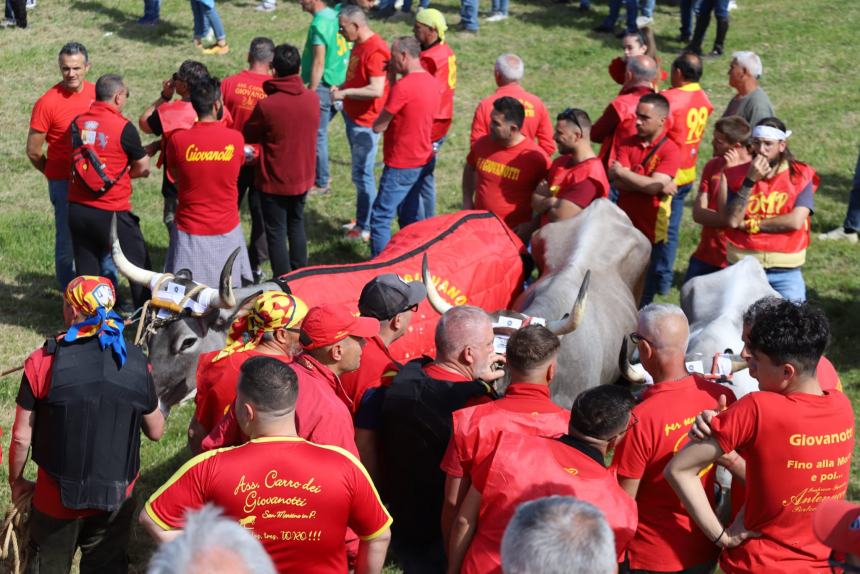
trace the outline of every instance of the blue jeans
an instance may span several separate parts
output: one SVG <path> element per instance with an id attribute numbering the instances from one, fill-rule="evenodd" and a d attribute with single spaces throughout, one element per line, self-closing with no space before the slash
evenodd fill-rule
<path id="1" fill-rule="evenodd" d="M 370 212 L 377 195 L 374 167 L 380 134 L 373 131 L 372 127 L 367 127 L 356 124 L 345 112 L 343 115 L 346 127 L 346 134 L 350 146 L 352 159 L 352 180 L 356 188 L 357 195 L 356 204 L 356 225 L 364 229 L 370 229 Z"/>
<path id="2" fill-rule="evenodd" d="M 649 266 L 646 273 L 646 280 L 642 296 L 638 306 L 641 308 L 652 302 L 658 291 L 659 279 L 665 270 L 663 267 L 665 261 L 664 252 L 668 242 L 660 242 L 662 243 L 653 244 L 650 259 Z M 669 269 L 670 274 L 672 269 Z"/>
<path id="3" fill-rule="evenodd" d="M 642 0 L 641 9 L 640 7 L 642 16 L 653 17 L 653 12 L 656 4 L 656 0 Z"/>
<path id="4" fill-rule="evenodd" d="M 391 235 L 390 228 L 395 215 L 399 215 L 399 224 L 402 228 L 421 219 L 421 202 L 420 191 L 428 170 L 429 163 L 423 167 L 411 168 L 393 168 L 388 166 L 384 167 L 380 181 L 378 194 L 372 208 L 370 218 L 370 236 L 371 256 L 376 257 L 385 247 L 390 240 Z"/>
<path id="5" fill-rule="evenodd" d="M 444 136 L 432 143 L 433 150 L 433 154 L 428 164 L 424 167 L 425 173 L 420 191 L 420 197 L 421 201 L 419 219 L 423 220 L 435 216 L 436 208 L 435 169 L 438 152 L 448 136 Z"/>
<path id="6" fill-rule="evenodd" d="M 724 20 L 729 18 L 729 13 L 728 8 L 729 0 L 698 0 L 698 5 L 696 11 L 698 17 L 710 18 L 710 12 L 713 11 L 716 18 L 720 20 Z"/>
<path id="7" fill-rule="evenodd" d="M 721 270 L 721 267 L 712 265 L 692 256 L 689 259 L 688 269 L 683 280 L 682 286 L 690 280 L 696 277 L 716 272 Z"/>
<path id="8" fill-rule="evenodd" d="M 316 170 L 315 185 L 320 188 L 325 188 L 329 186 L 330 178 L 328 152 L 328 125 L 338 111 L 332 106 L 330 86 L 322 81 L 316 89 L 320 102 L 320 123 L 317 134 L 316 147 Z"/>
<path id="9" fill-rule="evenodd" d="M 843 225 L 846 231 L 860 231 L 860 154 L 858 154 L 858 159 L 856 164 L 846 217 Z"/>
<path id="10" fill-rule="evenodd" d="M 144 11 L 143 18 L 147 20 L 155 20 L 159 19 L 160 15 L 160 0 L 144 0 Z"/>
<path id="11" fill-rule="evenodd" d="M 509 0 L 492 0 L 491 5 L 491 12 L 495 14 L 496 13 L 501 13 L 507 15 L 509 8 Z"/>
<path id="12" fill-rule="evenodd" d="M 790 268 L 792 269 L 779 268 L 765 269 L 765 271 L 769 284 L 785 299 L 797 302 L 802 302 L 806 301 L 806 289 L 804 280 L 802 275 L 801 268 Z"/>
<path id="13" fill-rule="evenodd" d="M 638 0 L 610 0 L 609 7 L 609 13 L 601 25 L 607 27 L 614 27 L 619 17 L 622 3 L 626 6 L 626 31 L 634 32 L 638 29 L 636 25 L 636 20 L 638 12 Z"/>
<path id="14" fill-rule="evenodd" d="M 460 12 L 461 20 L 460 24 L 464 29 L 475 31 L 479 29 L 478 18 L 478 0 L 461 0 Z"/>
<path id="15" fill-rule="evenodd" d="M 691 183 L 679 187 L 676 194 L 672 199 L 668 231 L 668 237 L 665 248 L 662 253 L 663 260 L 660 266 L 661 271 L 658 280 L 658 292 L 665 295 L 671 288 L 673 277 L 673 272 L 679 239 L 679 232 L 684 206 L 684 202 L 686 197 L 692 188 L 693 184 Z"/>
<path id="16" fill-rule="evenodd" d="M 680 7 L 680 19 L 681 25 L 680 30 L 681 36 L 688 38 L 692 36 L 693 17 L 693 13 L 697 11 L 698 0 L 681 0 Z"/>
<path id="17" fill-rule="evenodd" d="M 412 0 L 404 0 L 402 6 L 401 10 L 404 12 L 410 12 L 412 5 Z M 429 7 L 429 0 L 420 0 L 418 5 L 422 8 L 426 8 Z M 393 6 L 394 2 L 393 1 L 389 3 Z"/>
<path id="18" fill-rule="evenodd" d="M 214 5 L 211 8 L 199 0 L 190 0 L 194 21 L 194 37 L 197 39 L 204 37 L 208 31 L 209 27 L 213 28 L 215 36 L 219 40 L 224 40 L 226 36 L 220 17 Z"/>

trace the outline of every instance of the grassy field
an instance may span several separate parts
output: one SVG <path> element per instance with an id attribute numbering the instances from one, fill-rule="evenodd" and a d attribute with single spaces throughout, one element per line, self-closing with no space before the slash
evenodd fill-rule
<path id="1" fill-rule="evenodd" d="M 28 117 L 34 100 L 60 79 L 55 57 L 62 44 L 73 39 L 87 45 L 93 65 L 88 80 L 110 72 L 124 74 L 132 93 L 125 114 L 133 120 L 157 97 L 161 84 L 185 58 L 202 58 L 213 74 L 223 77 L 242 69 L 251 37 L 262 35 L 301 46 L 310 18 L 296 3 L 282 2 L 272 15 L 253 11 L 254 0 L 228 0 L 217 3 L 233 50 L 226 56 L 201 56 L 191 44 L 191 14 L 187 1 L 163 0 L 161 26 L 138 28 L 133 21 L 143 13 L 140 0 L 41 0 L 31 16 L 31 30 L 7 30 L 0 33 L 0 175 L 0 324 L 5 338 L 0 350 L 0 370 L 19 365 L 30 351 L 61 326 L 60 295 L 55 286 L 53 266 L 53 219 L 45 180 L 30 165 L 24 153 Z M 813 225 L 814 235 L 842 223 L 857 149 L 860 124 L 860 94 L 853 51 L 860 18 L 860 4 L 853 0 L 805 3 L 800 11 L 779 0 L 740 0 L 740 9 L 733 13 L 727 49 L 753 49 L 762 55 L 765 70 L 763 84 L 783 121 L 795 132 L 790 143 L 796 156 L 816 167 L 821 179 Z M 454 125 L 437 164 L 439 211 L 451 211 L 458 207 L 460 175 L 468 144 L 468 131 L 475 104 L 493 90 L 492 63 L 501 51 L 518 52 L 526 61 L 525 87 L 543 97 L 553 116 L 567 106 L 584 107 L 595 119 L 618 89 L 606 72 L 607 63 L 620 52 L 618 39 L 590 32 L 607 11 L 602 2 L 589 14 L 550 0 L 514 1 L 508 21 L 484 25 L 478 35 L 448 34 L 459 61 Z M 860 357 L 857 353 L 860 313 L 859 246 L 812 243 L 805 271 L 810 299 L 825 308 L 835 333 L 829 353 L 855 405 L 860 391 Z M 308 212 L 311 263 L 357 260 L 368 256 L 367 247 L 342 241 L 340 228 L 354 213 L 354 191 L 349 178 L 349 157 L 342 120 L 335 118 L 330 133 L 333 194 L 310 199 Z M 188 405 L 173 412 L 163 441 L 143 446 L 143 476 L 135 494 L 143 500 L 188 457 L 183 434 L 192 410 Z M 134 206 L 157 266 L 163 261 L 168 239 L 161 221 L 160 174 L 154 173 L 148 180 L 135 182 Z M 726 83 L 727 57 L 706 61 L 703 82 L 719 114 L 732 94 Z M 677 9 L 658 3 L 655 29 L 663 58 L 669 61 L 680 47 L 670 39 L 677 34 Z M 17 374 L 0 379 L 0 426 L 7 431 L 1 444 L 6 451 L 19 378 Z M 686 211 L 676 273 L 682 275 L 699 233 Z M 134 570 L 143 571 L 152 546 L 142 531 L 135 530 L 132 548 Z M 411 33 L 408 24 L 373 24 L 385 38 Z M 459 5 L 453 0 L 433 1 L 455 25 Z M 860 481 L 853 475 L 849 497 L 860 499 Z M 8 489 L 1 488 L 0 509 L 8 503 Z M 678 303 L 677 287 L 665 300 Z"/>

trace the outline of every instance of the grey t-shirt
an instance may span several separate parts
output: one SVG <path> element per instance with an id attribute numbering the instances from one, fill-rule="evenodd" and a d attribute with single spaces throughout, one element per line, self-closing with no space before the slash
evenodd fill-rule
<path id="1" fill-rule="evenodd" d="M 757 87 L 755 90 L 745 96 L 735 96 L 729 103 L 722 117 L 735 115 L 743 117 L 753 127 L 761 120 L 767 117 L 774 117 L 774 112 L 773 107 L 767 95 L 761 87 Z"/>

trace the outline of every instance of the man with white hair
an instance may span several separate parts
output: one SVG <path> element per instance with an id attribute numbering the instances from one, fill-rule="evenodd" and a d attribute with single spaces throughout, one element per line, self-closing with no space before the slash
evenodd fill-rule
<path id="1" fill-rule="evenodd" d="M 642 402 L 632 409 L 638 424 L 629 429 L 616 448 L 613 464 L 620 484 L 638 502 L 639 524 L 635 535 L 628 548 L 630 573 L 667 572 L 708 573 L 713 571 L 719 550 L 693 522 L 663 476 L 663 468 L 687 440 L 687 433 L 697 414 L 714 406 L 724 396 L 726 404 L 734 402 L 735 396 L 728 388 L 688 372 L 684 363 L 689 335 L 689 324 L 682 310 L 673 304 L 649 304 L 640 311 L 636 332 L 630 334 L 630 339 L 637 347 L 642 364 L 655 381 L 644 393 Z M 700 477 L 713 507 L 714 467 Z"/>
<path id="2" fill-rule="evenodd" d="M 773 107 L 766 92 L 760 87 L 759 82 L 763 69 L 760 57 L 756 53 L 749 51 L 739 51 L 734 53 L 728 73 L 729 79 L 729 85 L 738 93 L 732 98 L 722 116 L 725 117 L 736 115 L 744 118 L 752 126 L 756 126 L 760 120 L 775 115 Z"/>
<path id="3" fill-rule="evenodd" d="M 435 361 L 425 357 L 408 362 L 399 372 L 389 387 L 383 389 L 381 424 L 384 496 L 395 519 L 392 548 L 405 572 L 445 572 L 445 563 L 440 518 L 442 510 L 445 475 L 440 465 L 452 433 L 452 413 L 458 409 L 488 401 L 493 395 L 492 382 L 502 377 L 505 371 L 497 366 L 504 361 L 504 357 L 495 353 L 491 318 L 484 310 L 472 306 L 455 306 L 440 318 L 435 335 L 437 354 Z"/>
<path id="4" fill-rule="evenodd" d="M 520 83 L 524 75 L 524 62 L 518 55 L 511 53 L 504 53 L 497 58 L 494 67 L 495 82 L 498 87 L 493 94 L 482 99 L 474 113 L 470 137 L 470 147 L 482 136 L 489 134 L 490 118 L 494 103 L 498 98 L 509 96 L 519 100 L 525 108 L 525 118 L 522 129 L 522 135 L 533 140 L 550 156 L 556 151 L 553 135 L 553 127 L 546 107 L 539 97 L 526 91 Z"/>
<path id="5" fill-rule="evenodd" d="M 235 521 L 224 517 L 221 510 L 213 505 L 206 505 L 201 510 L 189 513 L 183 533 L 173 541 L 163 544 L 153 556 L 146 574 L 191 574 L 204 571 L 211 574 L 276 574 L 271 560 L 265 550 L 249 531 Z"/>
<path id="6" fill-rule="evenodd" d="M 550 496 L 522 504 L 506 528 L 501 548 L 503 574 L 530 574 L 537 571 L 543 574 L 615 574 L 617 568 L 613 533 L 600 510 L 590 503 L 571 496 Z"/>

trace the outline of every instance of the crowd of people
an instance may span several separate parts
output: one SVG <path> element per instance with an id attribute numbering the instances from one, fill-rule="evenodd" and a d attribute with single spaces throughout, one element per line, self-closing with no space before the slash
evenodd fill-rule
<path id="1" fill-rule="evenodd" d="M 702 87 L 701 43 L 710 10 L 717 11 L 719 55 L 728 25 L 721 2 L 702 2 L 690 45 L 663 72 L 647 35 L 629 25 L 639 6 L 628 1 L 628 29 L 620 35 L 624 53 L 608 69 L 621 88 L 599 116 L 573 106 L 555 114 L 523 86 L 526 65 L 518 54 L 501 53 L 493 68 L 496 90 L 475 109 L 461 183 L 463 210 L 490 210 L 527 246 L 535 234 L 552 232 L 554 223 L 583 216 L 594 200 L 613 201 L 652 245 L 636 329 L 628 337 L 654 384 L 636 395 L 623 385 L 603 385 L 579 393 L 568 410 L 550 399 L 559 374 L 560 338 L 538 323 L 515 330 L 499 354 L 489 313 L 474 306 L 455 306 L 442 315 L 435 330 L 435 356 L 396 362 L 389 347 L 407 332 L 426 287 L 381 273 L 363 286 L 356 311 L 344 305 L 308 305 L 290 292 L 262 291 L 235 312 L 224 346 L 198 356 L 195 407 L 187 434 L 192 457 L 151 495 L 137 517 L 159 546 L 149 572 L 380 572 L 389 554 L 408 573 L 712 573 L 718 564 L 726 574 L 767 572 L 860 571 L 860 508 L 845 502 L 854 443 L 852 403 L 818 367 L 830 337 L 828 320 L 807 299 L 803 274 L 818 177 L 786 145 L 791 134 L 759 84 L 763 65 L 755 52 L 734 52 L 728 81 L 736 92 L 715 124 L 711 156 L 697 178 L 701 140 L 715 107 Z M 77 41 L 62 46 L 58 61 L 62 78 L 33 107 L 26 149 L 32 165 L 46 176 L 56 219 L 55 266 L 67 330 L 31 354 L 24 365 L 8 458 L 13 503 L 30 505 L 29 572 L 68 572 L 79 549 L 81 572 L 125 572 L 140 464 L 140 433 L 159 441 L 169 409 L 158 400 L 147 356 L 124 340 L 122 311 L 143 306 L 157 285 L 132 285 L 131 304 L 119 301 L 110 241 L 114 231 L 125 256 L 137 268 L 153 268 L 138 218 L 132 211 L 133 179 L 150 176 L 154 155 L 162 169 L 163 220 L 169 239 L 164 271 L 207 285 L 260 283 L 267 259 L 276 278 L 309 263 L 303 212 L 308 195 L 331 193 L 327 133 L 336 114 L 343 115 L 356 194 L 355 219 L 343 227 L 346 239 L 368 242 L 374 258 L 388 245 L 395 217 L 401 228 L 436 215 L 435 165 L 453 121 L 458 68 L 443 14 L 422 2 L 411 33 L 387 42 L 375 32 L 363 1 L 330 7 L 322 0 L 299 0 L 312 17 L 303 49 L 259 36 L 250 43 L 247 68 L 219 81 L 200 61 L 184 60 L 134 124 L 122 116 L 130 93 L 123 76 L 110 72 L 89 83 L 89 51 Z M 743 357 L 761 390 L 739 397 L 727 386 L 688 371 L 685 361 L 691 326 L 679 307 L 651 302 L 671 289 L 683 208 L 698 180 L 691 215 L 703 230 L 683 281 L 717 271 L 749 255 L 758 259 L 778 297 L 761 298 L 743 314 Z M 229 51 L 213 1 L 193 0 L 196 40 L 215 28 L 214 55 Z M 857 242 L 860 186 L 856 181 L 845 226 L 819 237 Z M 251 216 L 250 246 L 240 223 L 240 204 L 246 195 Z M 39 471 L 35 483 L 23 475 L 30 451 Z M 158 20 L 158 1 L 148 2 L 144 24 Z M 381 137 L 383 168 L 377 182 L 375 162 Z M 229 255 L 232 277 L 220 277 Z M 158 138 L 144 145 L 139 132 Z"/>

